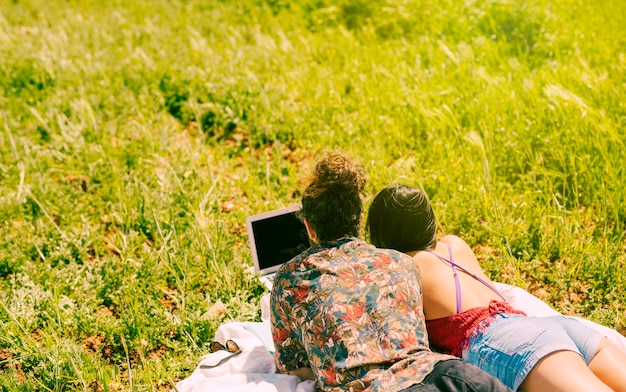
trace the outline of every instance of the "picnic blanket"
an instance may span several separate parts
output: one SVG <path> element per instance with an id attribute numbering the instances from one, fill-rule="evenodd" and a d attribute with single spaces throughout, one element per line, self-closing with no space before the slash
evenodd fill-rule
<path id="1" fill-rule="evenodd" d="M 220 351 L 205 355 L 201 359 L 197 367 L 189 377 L 177 383 L 175 387 L 178 392 L 216 392 L 220 391 L 237 392 L 314 392 L 314 381 L 302 381 L 296 376 L 281 374 L 276 373 L 276 366 L 272 356 L 274 349 L 269 318 L 269 295 L 265 295 L 261 300 L 262 322 L 231 322 L 221 325 L 217 330 L 214 340 L 223 343 L 231 339 L 239 346 L 241 353 L 230 357 L 220 365 L 221 360 L 232 354 L 226 351 Z"/>
<path id="2" fill-rule="evenodd" d="M 203 356 L 193 373 L 187 378 L 176 384 L 176 390 L 183 392 L 215 392 L 219 391 L 248 392 L 314 392 L 314 384 L 311 380 L 303 382 L 296 376 L 280 374 L 276 373 L 276 367 L 271 353 L 274 348 L 271 337 L 269 320 L 261 322 L 232 322 L 224 324 L 218 328 L 214 339 L 222 343 L 232 339 L 239 347 L 242 352 L 229 358 L 220 365 L 221 360 L 232 354 L 226 351 L 220 351 Z"/>
<path id="3" fill-rule="evenodd" d="M 276 373 L 276 368 L 272 355 L 274 350 L 269 319 L 269 294 L 261 298 L 262 322 L 231 322 L 221 325 L 216 332 L 215 340 L 224 343 L 230 339 L 237 343 L 242 352 L 220 363 L 230 352 L 220 351 L 203 356 L 196 368 L 190 376 L 176 384 L 175 389 L 180 392 L 216 392 L 220 391 L 239 392 L 313 392 L 315 388 L 313 381 L 302 381 L 295 376 Z M 559 314 L 547 304 L 521 288 L 495 282 L 496 287 L 515 308 L 524 311 L 527 315 L 541 317 Z M 626 354 L 626 338 L 614 330 L 582 318 L 574 317 L 583 323 L 601 332 L 621 350 Z"/>

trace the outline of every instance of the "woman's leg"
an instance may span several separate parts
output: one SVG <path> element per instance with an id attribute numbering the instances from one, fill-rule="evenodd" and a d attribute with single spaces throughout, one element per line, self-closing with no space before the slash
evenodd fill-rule
<path id="1" fill-rule="evenodd" d="M 593 373 L 607 385 L 611 387 L 615 391 L 621 392 L 626 391 L 626 356 L 613 344 L 606 338 L 601 342 L 595 355 L 588 366 Z"/>
<path id="2" fill-rule="evenodd" d="M 530 392 L 536 391 L 538 392 L 551 391 L 576 392 L 574 391 L 586 392 L 590 391 L 599 392 L 612 392 L 612 390 L 595 375 L 585 363 L 581 356 L 577 353 L 570 351 L 556 351 L 542 358 L 532 369 L 519 387 L 519 391 Z"/>

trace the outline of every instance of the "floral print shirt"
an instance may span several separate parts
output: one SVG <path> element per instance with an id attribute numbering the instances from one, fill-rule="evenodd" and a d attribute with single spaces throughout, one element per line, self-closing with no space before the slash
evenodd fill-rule
<path id="1" fill-rule="evenodd" d="M 275 275 L 271 297 L 271 315 L 273 339 L 275 346 L 274 357 L 279 371 L 285 373 L 309 366 L 317 378 L 318 391 L 353 391 L 390 392 L 399 391 L 421 382 L 432 370 L 438 361 L 450 359 L 454 357 L 433 352 L 429 349 L 422 304 L 420 273 L 412 258 L 397 251 L 376 248 L 357 238 L 344 238 L 337 241 L 316 244 L 285 264 Z"/>

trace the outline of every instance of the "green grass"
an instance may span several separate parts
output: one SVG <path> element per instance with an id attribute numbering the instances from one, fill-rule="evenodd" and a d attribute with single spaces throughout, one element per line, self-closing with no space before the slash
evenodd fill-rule
<path id="1" fill-rule="evenodd" d="M 625 275 L 626 179 L 624 154 L 626 114 L 626 10 L 620 1 L 524 1 L 278 0 L 80 1 L 0 0 L 0 286 L 0 390 L 35 390 L 144 391 L 169 390 L 175 382 L 189 375 L 221 323 L 231 320 L 258 320 L 264 287 L 253 277 L 244 222 L 247 215 L 299 202 L 300 181 L 320 147 L 337 147 L 364 161 L 369 175 L 366 204 L 382 186 L 398 181 L 422 187 L 432 198 L 444 232 L 458 234 L 471 242 L 492 278 L 524 287 L 566 313 L 580 315 L 625 332 Z"/>

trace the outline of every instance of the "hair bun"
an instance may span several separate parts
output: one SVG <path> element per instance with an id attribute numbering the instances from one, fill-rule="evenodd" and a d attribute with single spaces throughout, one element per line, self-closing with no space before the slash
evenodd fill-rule
<path id="1" fill-rule="evenodd" d="M 305 196 L 313 197 L 317 197 L 327 192 L 331 192 L 344 195 L 359 195 L 365 186 L 366 178 L 363 166 L 349 158 L 346 154 L 336 151 L 324 151 L 322 159 L 319 159 L 305 192 Z"/>

